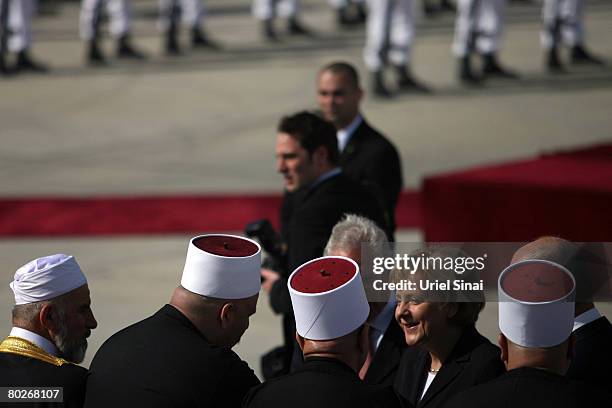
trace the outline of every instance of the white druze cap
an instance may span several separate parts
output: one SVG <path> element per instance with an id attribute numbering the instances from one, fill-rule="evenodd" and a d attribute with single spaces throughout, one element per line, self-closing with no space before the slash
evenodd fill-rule
<path id="1" fill-rule="evenodd" d="M 224 299 L 241 299 L 253 296 L 260 291 L 261 248 L 255 241 L 239 236 L 220 234 L 210 234 L 195 237 L 190 240 L 181 281 L 181 286 L 190 291 L 208 297 Z"/>
<path id="2" fill-rule="evenodd" d="M 545 260 L 533 259 L 517 262 L 507 267 L 500 275 L 498 282 L 499 310 L 499 324 L 501 332 L 513 343 L 526 347 L 550 347 L 558 345 L 567 339 L 572 333 L 574 317 L 575 281 L 573 275 L 564 267 L 556 263 Z"/>
<path id="3" fill-rule="evenodd" d="M 80 267 L 73 256 L 62 254 L 56 254 L 48 256 L 42 257 L 29 262 L 17 270 L 14 276 L 14 280 L 9 284 L 14 293 L 15 300 L 15 304 L 19 305 L 37 302 L 47 300 L 54 298 L 78 288 L 86 284 L 87 280 Z"/>
<path id="4" fill-rule="evenodd" d="M 296 328 L 299 335 L 309 340 L 329 340 L 341 337 L 359 328 L 367 319 L 369 312 L 369 307 L 357 264 L 352 259 L 336 256 L 328 256 L 315 259 L 300 266 L 290 276 L 288 286 L 295 316 Z"/>

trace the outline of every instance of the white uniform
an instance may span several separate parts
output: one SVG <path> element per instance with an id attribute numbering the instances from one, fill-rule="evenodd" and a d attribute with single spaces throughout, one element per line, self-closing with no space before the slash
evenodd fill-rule
<path id="1" fill-rule="evenodd" d="M 454 39 L 452 48 L 453 54 L 457 57 L 465 57 L 470 51 L 476 51 L 481 54 L 485 54 L 496 53 L 500 47 L 503 30 L 504 16 L 506 4 L 506 0 L 458 0 Z"/>
<path id="2" fill-rule="evenodd" d="M 558 45 L 560 41 L 565 45 L 571 47 L 584 43 L 584 20 L 585 2 L 582 0 L 544 0 L 542 11 L 543 29 L 541 33 L 541 41 L 542 45 L 546 50 Z M 555 38 L 555 29 L 558 24 L 558 35 L 561 38 Z"/>
<path id="3" fill-rule="evenodd" d="M 299 0 L 253 0 L 252 7 L 252 13 L 255 18 L 259 20 L 269 20 L 276 17 L 291 18 L 297 16 L 299 9 Z"/>
<path id="4" fill-rule="evenodd" d="M 161 31 L 165 31 L 168 29 L 173 6 L 177 3 L 181 6 L 181 20 L 183 24 L 192 29 L 200 27 L 203 23 L 205 15 L 205 8 L 201 1 L 202 0 L 159 0 L 159 12 L 160 18 L 158 24 L 158 26 Z"/>
<path id="5" fill-rule="evenodd" d="M 31 44 L 31 22 L 37 7 L 37 0 L 0 0 L 0 2 L 8 1 L 8 13 L 7 26 L 9 33 L 7 43 L 7 47 L 10 52 L 18 53 L 28 49 Z"/>
<path id="6" fill-rule="evenodd" d="M 364 59 L 366 67 L 371 71 L 380 71 L 387 60 L 397 66 L 408 65 L 410 60 L 410 51 L 414 33 L 414 28 L 412 8 L 412 0 L 367 0 L 368 12 L 366 23 L 366 42 L 364 50 Z"/>
<path id="7" fill-rule="evenodd" d="M 81 2 L 79 30 L 81 39 L 85 41 L 89 41 L 93 39 L 95 34 L 95 23 L 101 9 L 103 1 L 105 2 L 110 22 L 110 32 L 115 38 L 119 38 L 129 33 L 131 24 L 131 4 L 128 0 L 82 0 Z"/>

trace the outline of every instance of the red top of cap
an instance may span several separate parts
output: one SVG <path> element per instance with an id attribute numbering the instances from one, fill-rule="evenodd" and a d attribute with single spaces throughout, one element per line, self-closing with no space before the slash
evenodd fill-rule
<path id="1" fill-rule="evenodd" d="M 333 257 L 329 258 L 324 258 L 308 264 L 302 267 L 293 276 L 290 283 L 292 288 L 303 293 L 319 293 L 329 291 L 341 286 L 350 280 L 357 273 L 357 269 L 354 264 L 345 259 Z"/>
<path id="2" fill-rule="evenodd" d="M 508 271 L 504 276 L 501 283 L 501 287 L 509 296 L 520 301 L 529 302 L 544 302 L 557 300 L 563 298 L 571 292 L 574 286 L 574 282 L 568 274 L 557 266 L 541 262 L 532 262 L 520 265 Z"/>
<path id="3" fill-rule="evenodd" d="M 260 249 L 252 242 L 242 238 L 229 236 L 215 235 L 211 235 L 195 239 L 193 243 L 196 247 L 206 252 L 216 255 L 230 257 L 244 257 L 251 256 L 257 253 Z"/>

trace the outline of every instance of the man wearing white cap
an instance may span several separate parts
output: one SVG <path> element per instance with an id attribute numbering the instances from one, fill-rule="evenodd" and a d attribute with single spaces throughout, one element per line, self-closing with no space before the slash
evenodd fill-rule
<path id="1" fill-rule="evenodd" d="M 574 354 L 567 374 L 569 378 L 586 382 L 604 388 L 609 388 L 608 370 L 612 365 L 612 323 L 594 306 L 592 292 L 597 290 L 599 286 L 609 283 L 609 262 L 605 258 L 603 247 L 595 243 L 586 243 L 578 244 L 556 237 L 549 236 L 540 238 L 521 247 L 513 256 L 513 262 L 529 259 L 542 259 L 552 261 L 565 266 L 573 275 L 576 280 L 576 298 L 573 331 L 575 338 Z"/>
<path id="2" fill-rule="evenodd" d="M 564 377 L 572 356 L 574 340 L 572 334 L 574 313 L 575 281 L 571 273 L 564 267 L 551 261 L 532 259 L 512 264 L 502 272 L 498 280 L 500 343 L 503 360 L 508 371 L 498 378 L 457 395 L 448 406 L 453 407 L 504 407 L 513 408 L 605 406 L 609 403 L 611 396 L 585 383 L 575 382 Z"/>
<path id="3" fill-rule="evenodd" d="M 247 390 L 260 383 L 253 371 L 232 350 L 248 327 L 249 317 L 255 313 L 260 285 L 260 248 L 258 244 L 242 237 L 227 235 L 204 235 L 193 238 L 190 242 L 180 286 L 175 289 L 170 302 L 152 316 L 120 331 L 109 338 L 98 351 L 91 364 L 87 385 L 86 407 L 175 407 L 179 406 L 238 407 Z"/>
<path id="4" fill-rule="evenodd" d="M 376 406 L 380 404 L 393 407 L 393 397 L 382 400 L 384 393 L 375 394 L 358 378 L 358 372 L 365 361 L 368 349 L 368 330 L 365 324 L 369 314 L 369 307 L 357 264 L 348 258 L 340 257 L 322 257 L 308 262 L 296 269 L 289 279 L 288 285 L 296 321 L 296 338 L 304 356 L 304 365 L 298 370 L 286 376 L 271 380 L 252 390 L 245 399 L 243 407 L 322 407 L 347 408 Z"/>
<path id="5" fill-rule="evenodd" d="M 74 257 L 61 254 L 56 254 L 31 261 L 17 270 L 10 285 L 14 293 L 15 301 L 12 316 L 13 327 L 8 337 L 0 343 L 0 382 L 2 386 L 17 387 L 63 387 L 63 398 L 64 406 L 82 406 L 84 395 L 87 370 L 75 364 L 82 362 L 87 346 L 87 338 L 97 324 L 90 307 L 91 303 L 87 281 Z"/>

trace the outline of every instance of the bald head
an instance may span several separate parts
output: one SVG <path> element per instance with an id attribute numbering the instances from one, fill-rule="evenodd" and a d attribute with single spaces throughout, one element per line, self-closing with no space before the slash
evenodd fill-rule
<path id="1" fill-rule="evenodd" d="M 224 347 L 232 347 L 237 344 L 249 325 L 249 317 L 255 313 L 258 295 L 243 299 L 220 299 L 202 296 L 179 286 L 174 291 L 170 303 L 192 322 L 197 329 L 202 333 L 211 344 Z"/>
<path id="2" fill-rule="evenodd" d="M 605 257 L 597 253 L 602 249 L 597 247 L 598 243 L 587 243 L 577 244 L 557 237 L 545 236 L 525 245 L 517 250 L 512 259 L 512 263 L 530 259 L 540 259 L 555 262 L 567 268 L 572 274 L 576 281 L 576 288 L 575 317 L 593 308 L 592 296 L 594 288 L 598 286 L 597 282 L 601 280 L 606 281 L 607 275 Z"/>
<path id="3" fill-rule="evenodd" d="M 527 244 L 517 250 L 513 256 L 512 263 L 529 259 L 539 259 L 551 261 L 567 267 L 567 266 L 578 251 L 578 246 L 571 242 L 557 237 L 549 236 L 545 236 Z"/>
<path id="4" fill-rule="evenodd" d="M 311 357 L 327 357 L 336 359 L 342 361 L 357 372 L 359 371 L 365 361 L 367 355 L 369 342 L 369 335 L 368 326 L 362 325 L 360 328 L 344 336 L 335 339 L 327 340 L 314 340 L 306 339 L 296 333 L 296 339 L 303 353 L 304 358 Z"/>

